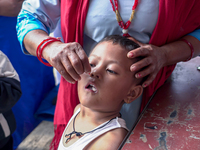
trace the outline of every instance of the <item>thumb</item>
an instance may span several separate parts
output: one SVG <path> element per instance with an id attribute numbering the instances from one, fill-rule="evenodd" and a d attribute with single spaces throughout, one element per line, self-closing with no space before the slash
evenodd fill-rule
<path id="1" fill-rule="evenodd" d="M 140 46 L 142 46 L 147 45 L 138 41 L 134 38 L 133 37 L 129 37 L 127 38 L 133 41 L 139 45 Z"/>

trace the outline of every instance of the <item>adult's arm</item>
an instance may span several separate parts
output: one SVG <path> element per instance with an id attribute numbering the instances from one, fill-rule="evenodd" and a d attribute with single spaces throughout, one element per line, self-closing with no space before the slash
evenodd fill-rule
<path id="1" fill-rule="evenodd" d="M 58 0 L 45 1 L 45 0 L 39 1 L 41 0 L 30 1 L 32 0 L 28 0 L 23 3 L 22 10 L 18 17 L 17 30 L 18 34 L 18 38 L 23 49 L 25 53 L 29 53 L 32 55 L 36 56 L 36 50 L 38 45 L 45 39 L 49 37 L 49 33 L 55 29 L 57 23 L 60 18 L 60 1 Z M 71 43 L 53 42 L 44 48 L 44 50 L 42 54 L 43 58 L 47 60 L 52 66 L 56 68 L 59 73 L 69 82 L 73 83 L 80 79 L 80 74 L 90 71 L 90 67 L 87 55 L 79 44 L 75 42 Z"/>
<path id="2" fill-rule="evenodd" d="M 153 45 L 140 43 L 141 47 L 136 50 L 129 52 L 128 55 L 129 58 L 133 58 L 138 56 L 142 56 L 146 57 L 143 60 L 136 63 L 131 66 L 131 71 L 138 71 L 140 72 L 135 75 L 137 79 L 146 76 L 148 76 L 147 80 L 143 82 L 143 87 L 145 87 L 149 85 L 155 78 L 157 74 L 162 67 L 178 63 L 179 62 L 187 60 L 191 55 L 191 50 L 187 43 L 183 41 L 179 40 L 174 42 L 158 47 Z M 185 39 L 191 43 L 194 49 L 194 53 L 193 58 L 199 55 L 200 55 L 200 41 L 197 39 L 200 39 L 200 29 L 198 29 L 193 32 L 183 37 L 182 39 Z M 147 67 L 145 69 L 141 71 L 139 71 L 143 67 Z"/>
<path id="3" fill-rule="evenodd" d="M 13 17 L 17 16 L 21 9 L 22 4 L 24 0 L 0 0 L 0 16 L 6 16 Z"/>
<path id="4" fill-rule="evenodd" d="M 55 29 L 58 21 L 59 21 L 60 17 L 60 1 L 58 0 L 33 0 L 35 1 L 29 0 L 27 0 L 23 3 L 21 11 L 18 16 L 17 21 L 17 31 L 18 39 L 22 48 L 22 49 L 25 54 L 29 54 L 30 49 L 28 52 L 24 46 L 23 41 L 27 33 L 33 30 L 42 30 L 46 32 L 47 36 Z"/>
<path id="5" fill-rule="evenodd" d="M 0 113 L 6 112 L 7 111 L 11 109 L 19 99 L 22 93 L 21 92 L 20 82 L 19 77 L 17 73 L 13 67 L 11 63 L 5 54 L 1 51 L 0 52 L 0 89 Z"/>

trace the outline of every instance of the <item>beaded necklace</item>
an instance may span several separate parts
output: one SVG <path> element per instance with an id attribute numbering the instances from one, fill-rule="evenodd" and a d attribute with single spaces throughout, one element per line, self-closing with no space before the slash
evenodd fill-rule
<path id="1" fill-rule="evenodd" d="M 110 0 L 114 13 L 115 11 L 116 17 L 116 18 L 120 27 L 122 28 L 123 36 L 129 37 L 130 35 L 128 33 L 128 27 L 129 27 L 134 16 L 135 10 L 138 4 L 138 0 L 135 0 L 134 4 L 132 8 L 132 12 L 130 17 L 128 21 L 124 24 L 121 17 L 119 12 L 118 9 L 118 2 L 119 1 L 115 0 L 114 1 L 114 5 L 112 0 Z"/>
<path id="2" fill-rule="evenodd" d="M 85 135 L 83 134 L 91 133 L 106 126 L 108 124 L 114 119 L 117 117 L 115 117 L 111 119 L 105 124 L 104 125 L 92 130 L 93 131 L 84 132 L 86 133 L 78 132 L 75 130 L 75 120 L 77 116 L 80 112 L 78 112 L 74 118 L 73 123 L 73 131 L 70 133 L 65 135 L 65 137 L 69 137 L 68 136 L 70 137 L 66 139 L 65 143 L 66 143 L 71 139 L 73 134 L 74 134 L 78 137 Z"/>

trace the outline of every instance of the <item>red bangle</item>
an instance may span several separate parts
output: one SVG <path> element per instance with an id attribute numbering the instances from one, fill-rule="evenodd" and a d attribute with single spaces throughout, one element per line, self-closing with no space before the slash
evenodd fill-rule
<path id="1" fill-rule="evenodd" d="M 191 43 L 188 41 L 184 39 L 181 39 L 181 41 L 185 41 L 183 42 L 188 43 L 186 44 L 190 47 L 191 53 L 190 57 L 186 60 L 184 62 L 188 61 L 193 57 L 194 53 L 194 49 Z"/>
<path id="2" fill-rule="evenodd" d="M 60 38 L 48 37 L 48 38 L 44 40 L 39 44 L 37 48 L 36 53 L 38 60 L 47 66 L 52 66 L 48 63 L 43 61 L 42 57 L 42 53 L 45 47 L 49 44 L 56 41 L 60 41 L 61 42 Z"/>

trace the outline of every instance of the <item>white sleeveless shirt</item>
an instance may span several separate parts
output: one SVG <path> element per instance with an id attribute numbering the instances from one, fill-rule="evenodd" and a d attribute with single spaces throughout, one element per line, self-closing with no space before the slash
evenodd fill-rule
<path id="1" fill-rule="evenodd" d="M 74 114 L 71 118 L 66 127 L 61 138 L 58 148 L 58 150 L 82 150 L 92 141 L 96 138 L 105 133 L 111 130 L 118 128 L 125 128 L 127 130 L 125 121 L 121 118 L 119 118 L 117 117 L 109 122 L 110 121 L 107 121 L 100 125 L 95 128 L 95 129 L 100 127 L 103 126 L 105 126 L 91 133 L 87 133 L 73 144 L 68 147 L 65 147 L 63 144 L 63 139 L 65 135 L 65 132 L 70 123 L 74 118 L 80 111 L 80 107 Z M 104 124 L 109 123 L 106 125 Z"/>

